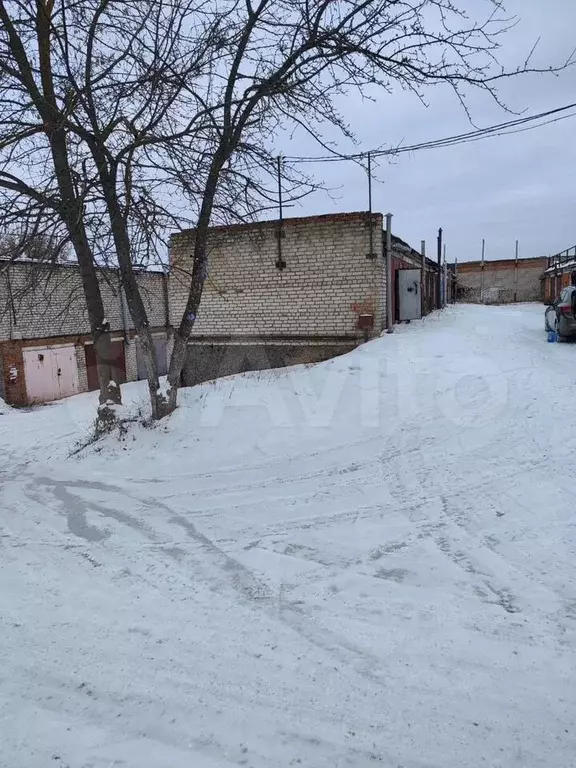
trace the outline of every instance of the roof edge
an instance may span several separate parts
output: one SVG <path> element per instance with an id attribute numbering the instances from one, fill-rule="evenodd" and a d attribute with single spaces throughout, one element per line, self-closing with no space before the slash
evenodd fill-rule
<path id="1" fill-rule="evenodd" d="M 308 224 L 328 222 L 365 221 L 370 215 L 370 211 L 357 211 L 353 212 L 319 214 L 310 216 L 294 217 L 284 217 L 282 221 L 286 224 Z M 244 231 L 252 229 L 265 229 L 278 226 L 279 219 L 268 219 L 252 222 L 216 225 L 210 226 L 209 232 Z M 170 240 L 196 232 L 196 227 L 181 230 L 170 235 Z M 373 211 L 371 215 L 373 219 L 384 218 L 382 213 Z"/>

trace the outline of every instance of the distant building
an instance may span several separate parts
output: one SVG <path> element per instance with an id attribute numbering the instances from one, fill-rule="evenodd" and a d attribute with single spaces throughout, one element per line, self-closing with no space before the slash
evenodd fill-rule
<path id="1" fill-rule="evenodd" d="M 576 269 L 576 246 L 548 258 L 545 271 L 542 277 L 543 289 L 543 294 L 545 302 L 552 302 L 557 298 L 563 288 L 569 285 L 571 281 L 571 275 Z"/>
<path id="2" fill-rule="evenodd" d="M 542 301 L 541 277 L 547 266 L 547 258 L 536 258 L 506 259 L 491 261 L 477 261 L 458 263 L 456 270 L 457 300 L 464 302 L 491 304 L 501 304 L 519 302 Z"/>

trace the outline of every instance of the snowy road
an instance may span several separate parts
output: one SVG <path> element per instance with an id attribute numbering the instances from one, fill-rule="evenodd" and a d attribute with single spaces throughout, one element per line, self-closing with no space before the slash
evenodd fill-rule
<path id="1" fill-rule="evenodd" d="M 94 395 L 83 395 L 29 412 L 0 412 L 0 766 L 8 768 L 264 768 L 296 766 L 307 768 L 457 768 L 569 768 L 576 765 L 576 481 L 571 470 L 576 444 L 576 345 L 546 344 L 540 305 L 502 308 L 462 306 L 404 327 L 343 357 L 318 366 L 236 377 L 188 390 L 169 426 L 129 432 L 123 442 L 112 440 L 67 459 L 70 447 L 85 435 L 94 414 Z M 124 397 L 143 398 L 141 385 L 127 385 Z"/>

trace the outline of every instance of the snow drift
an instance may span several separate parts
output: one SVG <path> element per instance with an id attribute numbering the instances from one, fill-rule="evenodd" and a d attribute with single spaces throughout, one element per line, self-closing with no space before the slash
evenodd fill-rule
<path id="1" fill-rule="evenodd" d="M 337 768 L 381 765 L 408 768 L 474 766 L 568 766 L 576 753 L 574 730 L 576 598 L 572 474 L 564 471 L 575 447 L 574 345 L 546 345 L 540 306 L 504 308 L 460 307 L 404 327 L 349 354 L 320 365 L 232 377 L 183 391 L 179 411 L 152 430 L 131 427 L 121 440 L 108 438 L 68 459 L 71 447 L 90 433 L 96 395 L 82 395 L 28 412 L 9 412 L 0 421 L 0 646 L 3 674 L 0 689 L 0 736 L 4 764 L 21 768 L 64 766 L 71 768 L 223 768 L 227 766 Z M 146 401 L 143 385 L 123 386 L 126 409 L 136 411 Z"/>

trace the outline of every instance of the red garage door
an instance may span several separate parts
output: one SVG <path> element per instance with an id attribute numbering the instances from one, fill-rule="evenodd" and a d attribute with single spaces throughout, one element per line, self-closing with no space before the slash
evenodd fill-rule
<path id="1" fill-rule="evenodd" d="M 123 340 L 111 343 L 112 353 L 112 358 L 110 362 L 114 371 L 115 379 L 121 384 L 126 382 L 126 370 L 124 344 Z M 93 344 L 85 344 L 85 351 L 88 385 L 88 389 L 91 391 L 99 389 L 99 385 L 95 352 Z"/>

